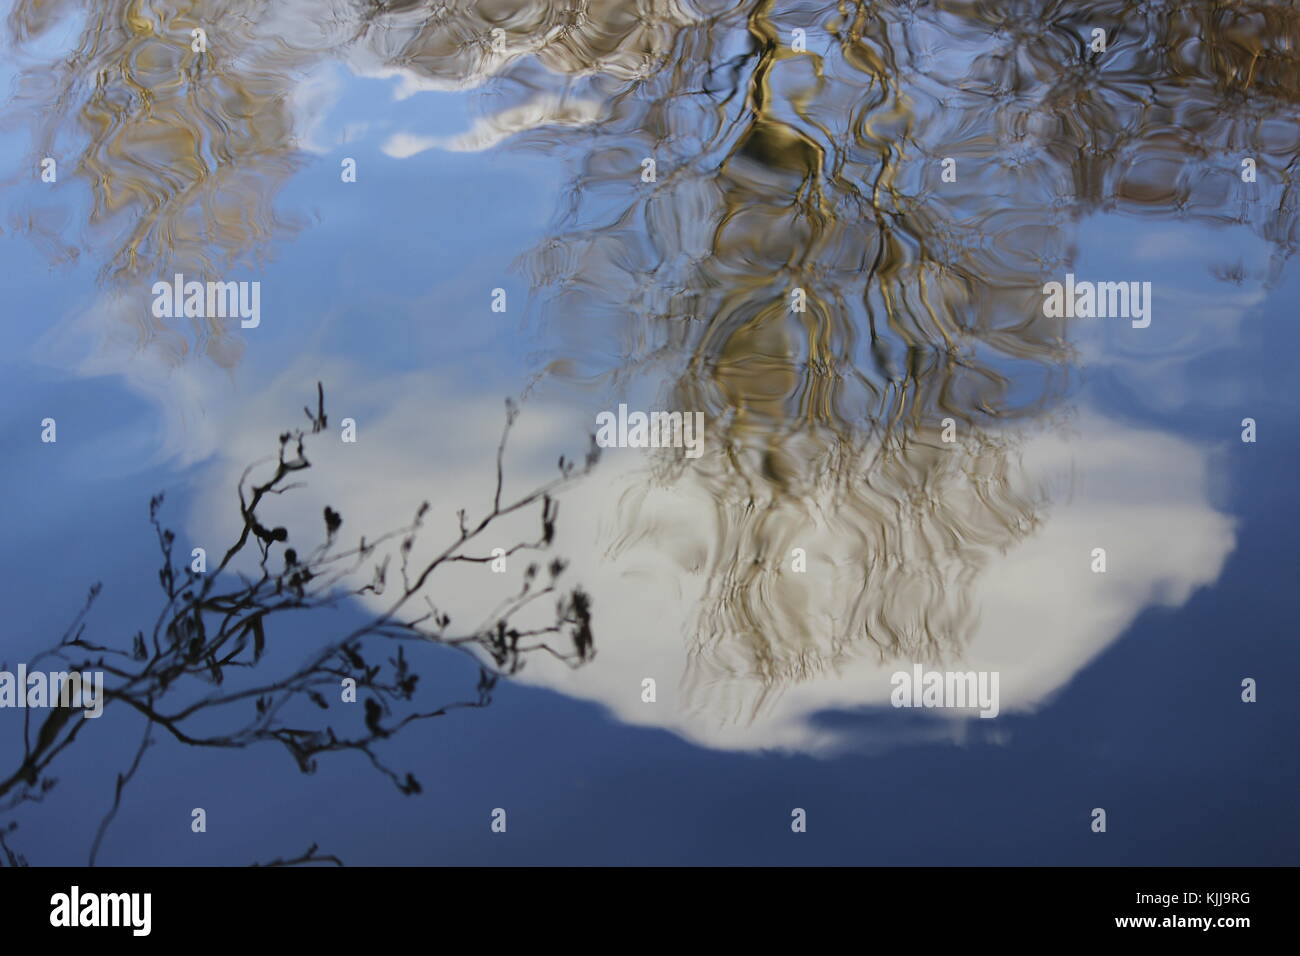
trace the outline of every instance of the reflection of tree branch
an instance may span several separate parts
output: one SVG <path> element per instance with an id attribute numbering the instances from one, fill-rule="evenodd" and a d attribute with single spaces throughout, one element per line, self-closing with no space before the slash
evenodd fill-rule
<path id="1" fill-rule="evenodd" d="M 313 843 L 302 855 L 289 860 L 277 859 L 264 864 L 253 864 L 253 866 L 269 867 L 303 865 L 313 863 L 331 863 L 337 866 L 343 866 L 343 862 L 336 856 L 328 854 L 318 854 L 318 844 Z"/>
<path id="2" fill-rule="evenodd" d="M 459 511 L 459 532 L 451 544 L 414 570 L 409 567 L 411 552 L 430 504 L 421 503 L 411 523 L 353 547 L 338 547 L 342 516 L 328 505 L 324 510 L 325 542 L 302 556 L 290 546 L 287 528 L 265 526 L 259 514 L 266 496 L 294 490 L 289 478 L 312 467 L 304 451 L 309 435 L 301 429 L 281 434 L 272 477 L 245 489 L 255 465 L 244 471 L 238 490 L 243 528 L 215 571 L 207 574 L 173 564 L 174 533 L 160 523 L 161 494 L 150 500 L 150 516 L 164 560 L 158 579 L 167 600 L 149 635 L 137 631 L 129 650 L 91 644 L 83 638 L 86 614 L 99 592 L 98 584 L 59 642 L 32 660 L 54 657 L 71 665 L 68 670 L 105 672 L 104 705 L 117 701 L 146 718 L 145 732 L 129 769 L 117 777 L 112 805 L 101 821 L 89 853 L 92 866 L 127 785 L 138 770 L 156 727 L 187 746 L 239 749 L 272 740 L 288 749 L 302 773 L 314 772 L 319 755 L 349 750 L 360 752 L 405 794 L 420 793 L 420 782 L 385 765 L 374 747 L 414 722 L 444 715 L 455 709 L 486 706 L 500 675 L 517 672 L 526 653 L 541 650 L 576 667 L 593 657 L 589 596 L 579 587 L 563 591 L 558 583 L 566 563 L 553 558 L 542 575 L 536 562 L 527 567 L 521 587 L 471 630 L 453 634 L 450 616 L 438 609 L 424 591 L 437 570 L 452 563 L 481 561 L 465 551 L 502 518 L 538 506 L 541 530 L 537 538 L 514 545 L 506 554 L 546 550 L 552 545 L 558 508 L 552 493 L 578 475 L 589 472 L 600 456 L 593 442 L 582 468 L 561 458 L 558 477 L 511 501 L 502 503 L 504 450 L 519 410 L 507 401 L 507 421 L 497 453 L 497 480 L 491 511 L 471 525 Z M 195 682 L 221 688 L 237 668 L 264 668 L 269 620 L 283 612 L 335 607 L 350 598 L 383 595 L 389 561 L 375 557 L 379 546 L 401 538 L 402 587 L 388 608 L 341 638 L 316 649 L 306 663 L 286 674 L 272 670 L 251 686 L 186 696 L 181 689 L 198 690 Z M 481 651 L 492 664 L 480 663 L 476 697 L 423 710 L 414 706 L 419 675 L 412 672 L 403 645 L 375 664 L 370 643 L 413 640 L 453 647 L 478 660 Z M 23 760 L 15 772 L 0 781 L 1 811 L 38 799 L 54 785 L 46 770 L 87 726 L 70 708 L 53 709 L 33 741 L 25 725 Z M 287 708 L 305 702 L 328 711 L 327 691 L 337 692 L 349 679 L 366 692 L 360 729 L 352 732 L 288 722 Z M 512 626 L 512 618 L 538 599 L 556 596 L 554 620 L 528 629 Z M 229 587 L 231 562 L 252 542 L 258 548 L 260 576 Z M 370 562 L 374 578 L 362 587 L 344 587 L 343 581 Z M 318 387 L 318 411 L 307 413 L 315 434 L 325 427 L 323 393 Z M 252 702 L 255 717 L 240 723 L 231 707 Z M 402 612 L 419 596 L 427 610 L 415 617 Z M 303 857 L 270 865 L 320 861 L 313 846 Z M 0 838 L 0 847 L 11 864 L 20 859 Z M 73 662 L 72 648 L 98 655 Z M 283 567 L 275 571 L 270 564 L 277 547 Z M 212 729 L 213 715 L 226 720 Z M 556 644 L 566 637 L 571 650 Z"/>
<path id="3" fill-rule="evenodd" d="M 145 752 L 152 741 L 151 736 L 153 726 L 152 722 L 146 721 L 144 734 L 131 765 L 125 774 L 119 774 L 115 785 L 113 805 L 102 819 L 96 833 L 89 856 L 89 865 L 94 866 L 103 839 L 120 806 L 123 790 L 138 770 Z"/>

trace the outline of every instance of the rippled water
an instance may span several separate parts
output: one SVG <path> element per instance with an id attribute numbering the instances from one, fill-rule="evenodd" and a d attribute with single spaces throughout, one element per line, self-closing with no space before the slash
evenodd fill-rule
<path id="1" fill-rule="evenodd" d="M 562 491 L 554 546 L 591 599 L 595 656 L 579 663 L 532 655 L 491 709 L 393 741 L 394 764 L 437 758 L 438 798 L 477 814 L 489 779 L 554 827 L 560 818 L 522 760 L 512 777 L 493 766 L 522 750 L 520 726 L 547 727 L 540 754 L 585 764 L 557 782 L 578 803 L 630 801 L 621 773 L 682 764 L 700 802 L 724 801 L 737 780 L 795 779 L 794 807 L 920 760 L 953 793 L 1038 786 L 1053 809 L 1010 862 L 1097 861 L 1062 831 L 1107 797 L 1153 815 L 1172 798 L 1155 747 L 1208 791 L 1245 774 L 1264 810 L 1255 822 L 1228 800 L 1190 862 L 1295 861 L 1297 841 L 1264 840 L 1294 794 L 1294 704 L 1240 702 L 1241 678 L 1272 676 L 1278 698 L 1297 657 L 1268 608 L 1295 512 L 1258 514 L 1254 502 L 1288 503 L 1283 475 L 1300 422 L 1290 384 L 1300 106 L 1300 11 L 1266 2 L 672 3 L 17 2 L 7 17 L 3 222 L 10 307 L 6 430 L 16 450 L 6 484 L 18 529 L 4 559 L 16 593 L 29 593 L 0 658 L 37 651 L 60 633 L 92 580 L 108 585 L 92 630 L 129 635 L 156 615 L 145 501 L 162 486 L 173 489 L 182 548 L 233 539 L 244 525 L 234 489 L 324 383 L 331 423 L 306 487 L 269 504 L 286 528 L 317 527 L 326 504 L 373 540 L 429 499 L 436 529 L 490 493 L 504 394 L 523 403 L 507 472 L 521 490 L 548 480 L 556 455 L 582 458 L 595 414 L 619 406 L 704 412 L 704 454 L 616 449 Z M 1001 717 L 920 720 L 890 708 L 891 674 L 914 666 L 1000 673 Z M 231 795 L 218 772 L 178 745 L 167 759 L 195 784 L 140 783 L 101 859 L 166 863 L 146 820 L 161 807 Z M 151 286 L 178 273 L 200 281 L 261 281 L 263 321 L 155 315 Z M 1152 283 L 1151 322 L 1047 316 L 1043 285 L 1069 273 L 1090 281 Z M 975 828 L 933 794 L 900 825 L 932 863 L 979 860 Z M 429 861 L 428 846 L 375 848 L 376 782 L 339 784 L 362 821 L 321 817 L 358 862 Z M 481 564 L 453 567 L 431 598 L 458 619 L 488 615 L 525 569 L 519 561 L 501 578 Z M 501 859 L 584 863 L 609 843 L 654 856 L 645 842 L 581 829 Z M 1152 614 L 1175 614 L 1199 652 L 1134 661 L 1121 648 L 1153 642 Z M 28 856 L 81 859 L 85 834 L 55 837 L 53 809 L 23 829 Z M 679 855 L 686 861 L 803 860 L 772 844 L 743 850 L 721 835 Z M 279 854 L 283 845 L 251 825 L 211 861 Z M 1189 769 L 1220 731 L 1255 740 L 1241 760 Z M 89 779 L 51 797 L 98 819 L 110 791 Z M 1196 694 L 1115 701 L 1114 681 L 1199 688 Z M 1174 862 L 1175 837 L 1154 835 L 1127 850 L 1129 861 Z M 360 591 L 339 606 L 348 621 L 383 612 L 385 597 Z M 128 727 L 102 753 L 100 772 L 136 745 Z M 35 442 L 45 415 L 59 419 L 57 455 Z M 1074 772 L 1112 780 L 1100 795 L 1071 789 Z M 623 752 L 622 771 L 587 767 L 605 747 Z M 457 860 L 483 851 L 471 838 L 443 834 Z M 301 642 L 322 627 L 284 623 L 281 642 Z M 776 788 L 774 835 L 788 823 L 787 787 Z M 1149 735 L 1155 713 L 1183 728 L 1170 740 Z M 284 800 L 325 798 L 293 777 Z M 848 863 L 853 839 L 811 858 Z M 356 445 L 333 440 L 344 417 L 358 424 Z M 941 814 L 955 821 L 947 835 L 918 837 Z M 501 531 L 501 547 L 534 530 L 524 520 Z M 991 814 L 996 828 L 1024 818 L 1014 805 Z M 283 822 L 285 807 L 230 812 Z M 1242 419 L 1259 420 L 1259 442 L 1241 442 Z M 767 755 L 737 771 L 736 752 Z M 428 656 L 432 682 L 450 658 Z"/>

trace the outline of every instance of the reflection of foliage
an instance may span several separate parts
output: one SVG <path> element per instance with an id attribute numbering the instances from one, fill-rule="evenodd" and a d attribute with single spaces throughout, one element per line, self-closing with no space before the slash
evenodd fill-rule
<path id="1" fill-rule="evenodd" d="M 246 2 L 141 4 L 124 0 L 86 0 L 80 3 L 44 3 L 21 0 L 8 18 L 16 47 L 49 36 L 64 19 L 83 13 L 84 25 L 72 51 L 58 62 L 31 67 L 11 106 L 34 122 L 34 157 L 58 156 L 62 176 L 80 178 L 90 189 L 89 225 L 103 248 L 101 278 L 117 283 L 139 283 L 179 272 L 200 280 L 221 278 L 230 268 L 256 267 L 269 239 L 295 228 L 273 208 L 277 192 L 299 165 L 286 71 L 307 63 L 289 44 L 267 45 L 254 26 L 264 4 Z M 186 332 L 171 328 L 142 308 L 129 317 L 140 339 L 178 363 L 192 348 L 222 367 L 234 367 L 242 358 L 243 342 L 221 319 L 208 319 Z M 54 235 L 60 213 L 43 202 L 25 214 L 22 225 L 66 260 L 79 252 Z M 205 52 L 192 50 L 192 29 L 205 28 L 210 42 Z"/>
<path id="2" fill-rule="evenodd" d="M 34 107 L 36 156 L 64 156 L 71 143 L 81 149 L 74 169 L 91 187 L 90 223 L 104 227 L 111 243 L 104 265 L 104 275 L 125 280 L 163 268 L 202 273 L 246 256 L 283 227 L 270 205 L 276 191 L 296 167 L 293 121 L 285 72 L 307 62 L 293 46 L 281 44 L 272 52 L 254 27 L 258 2 L 141 4 L 119 0 L 49 3 L 22 0 L 9 17 L 12 36 L 18 50 L 53 33 L 63 19 L 84 13 L 84 25 L 73 50 L 62 61 L 30 68 L 13 106 Z M 192 29 L 205 29 L 209 43 L 201 53 L 193 49 Z"/>
<path id="3" fill-rule="evenodd" d="M 1266 3 L 1049 2 L 828 5 L 814 12 L 760 0 L 686 29 L 681 45 L 695 56 L 640 83 L 587 134 L 557 233 L 526 260 L 532 281 L 551 290 L 540 312 L 558 353 L 555 368 L 616 382 L 647 363 L 669 363 L 684 407 L 710 409 L 737 441 L 822 424 L 841 430 L 930 424 L 948 415 L 972 425 L 1038 411 L 1058 397 L 1069 350 L 1064 323 L 1041 316 L 1041 282 L 1070 263 L 1073 221 L 1098 208 L 1248 225 L 1274 243 L 1278 263 L 1294 249 L 1293 168 L 1298 152 L 1300 12 Z M 638 185 L 630 171 L 651 154 L 659 159 L 659 183 Z M 1259 163 L 1260 183 L 1242 184 L 1238 175 L 1243 155 Z M 1109 33 L 1107 54 L 1091 53 L 1086 42 L 1094 25 Z M 957 157 L 959 181 L 939 183 L 941 158 Z M 789 49 L 795 27 L 809 31 L 809 53 Z M 789 308 L 795 287 L 808 293 L 806 313 Z"/>
<path id="4" fill-rule="evenodd" d="M 144 733 L 129 769 L 119 775 L 111 808 L 102 820 L 90 854 L 92 865 L 106 831 L 156 732 L 189 746 L 234 749 L 274 741 L 287 749 L 302 772 L 313 773 L 320 755 L 357 751 L 406 795 L 421 792 L 416 778 L 393 771 L 381 759 L 376 746 L 408 726 L 461 708 L 486 706 L 500 675 L 516 673 L 526 654 L 542 650 L 576 667 L 593 657 L 590 597 L 579 587 L 563 592 L 558 582 L 566 563 L 554 558 L 545 569 L 531 564 L 517 593 L 507 597 L 479 625 L 459 631 L 428 595 L 434 573 L 456 562 L 485 563 L 491 560 L 468 550 L 504 517 L 536 509 L 541 527 L 537 539 L 516 544 L 506 554 L 543 551 L 551 545 L 559 506 L 551 494 L 597 462 L 595 445 L 581 468 L 561 458 L 559 477 L 512 501 L 502 501 L 502 457 L 517 410 L 508 402 L 507 425 L 497 452 L 497 480 L 491 510 L 475 522 L 459 511 L 459 528 L 451 542 L 431 559 L 416 562 L 410 557 L 430 505 L 422 503 L 409 525 L 348 547 L 341 542 L 342 515 L 324 508 L 325 541 L 307 554 L 291 548 L 286 527 L 265 528 L 258 508 L 268 496 L 292 492 L 294 476 L 312 467 L 304 454 L 310 433 L 298 429 L 281 435 L 273 473 L 262 483 L 248 483 L 251 465 L 238 488 L 243 529 L 216 569 L 202 575 L 173 562 L 174 534 L 160 523 L 161 494 L 150 501 L 150 516 L 163 557 L 159 579 L 166 601 L 150 632 L 138 631 L 129 648 L 96 645 L 85 637 L 87 613 L 99 590 L 98 584 L 61 641 L 28 664 L 48 658 L 61 661 L 60 670 L 105 671 L 104 701 L 144 716 Z M 318 646 L 303 664 L 288 668 L 264 655 L 274 650 L 272 627 L 284 614 L 331 608 L 353 597 L 389 595 L 390 560 L 377 561 L 379 548 L 400 539 L 399 582 L 384 610 L 346 634 Z M 24 802 L 38 801 L 55 785 L 49 767 L 93 722 L 56 707 L 33 734 L 25 722 L 22 765 L 0 783 L 0 809 L 11 811 Z M 490 659 L 480 664 L 476 697 L 431 708 L 419 705 L 415 673 L 400 642 L 428 642 Z M 362 707 L 343 708 L 354 729 L 309 718 L 316 708 L 329 711 L 345 680 L 354 680 Z M 519 611 L 550 596 L 557 599 L 553 623 L 522 630 L 511 622 Z M 256 548 L 259 572 L 255 577 L 234 574 L 232 560 Z M 326 424 L 322 391 L 316 412 L 308 412 L 314 434 Z M 344 583 L 370 565 L 374 578 L 359 588 Z M 12 865 L 23 860 L 4 843 L 5 830 L 0 828 L 0 847 Z M 315 845 L 302 857 L 277 863 L 320 861 Z"/>

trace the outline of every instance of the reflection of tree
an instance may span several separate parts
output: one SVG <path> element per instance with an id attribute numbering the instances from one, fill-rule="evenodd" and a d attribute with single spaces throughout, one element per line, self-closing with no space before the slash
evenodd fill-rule
<path id="1" fill-rule="evenodd" d="M 410 557 L 430 505 L 422 503 L 409 525 L 352 546 L 342 544 L 342 516 L 329 507 L 324 508 L 325 541 L 306 554 L 291 548 L 286 527 L 266 528 L 258 508 L 270 497 L 293 492 L 296 477 L 311 467 L 304 451 L 311 435 L 300 429 L 282 434 L 272 473 L 262 482 L 250 481 L 251 465 L 238 488 L 243 530 L 215 569 L 201 574 L 173 561 L 175 535 L 160 524 L 161 494 L 150 501 L 150 515 L 164 560 L 159 577 L 166 601 L 151 629 L 136 634 L 129 648 L 95 644 L 86 637 L 86 618 L 99 585 L 60 641 L 28 664 L 58 661 L 58 671 L 105 672 L 104 703 L 144 716 L 144 732 L 130 767 L 118 776 L 112 805 L 101 823 L 90 852 L 92 865 L 127 786 L 158 733 L 188 746 L 236 750 L 272 741 L 287 749 L 302 772 L 311 774 L 322 754 L 357 751 L 405 794 L 420 793 L 418 780 L 387 767 L 378 751 L 379 745 L 409 725 L 467 707 L 485 707 L 500 675 L 516 672 L 527 654 L 543 651 L 576 666 L 593 656 L 590 597 L 579 587 L 561 591 L 562 559 L 528 567 L 519 592 L 506 596 L 481 624 L 459 630 L 428 596 L 435 573 L 457 562 L 486 563 L 492 559 L 469 550 L 503 518 L 535 510 L 541 525 L 537 539 L 516 544 L 506 554 L 545 551 L 552 543 L 558 507 L 552 493 L 596 464 L 595 445 L 580 468 L 561 458 L 559 477 L 513 500 L 502 500 L 502 459 L 516 408 L 508 404 L 507 425 L 497 454 L 497 482 L 491 510 L 475 521 L 459 511 L 459 529 L 448 545 L 428 561 Z M 24 711 L 23 758 L 15 772 L 0 780 L 0 809 L 11 812 L 25 802 L 38 801 L 55 785 L 50 766 L 94 723 L 57 707 L 32 732 L 30 710 Z M 335 607 L 351 598 L 390 596 L 384 609 L 348 633 L 318 645 L 301 665 L 287 666 L 275 653 L 274 625 L 286 616 Z M 475 697 L 430 708 L 419 701 L 418 681 L 402 643 L 410 640 L 460 649 L 480 661 Z M 556 597 L 554 621 L 523 629 L 511 622 L 525 607 Z M 256 549 L 259 572 L 254 578 L 233 572 L 237 555 Z M 356 711 L 338 703 L 345 680 L 356 681 Z M 4 840 L 13 824 L 0 830 L 0 847 L 11 865 L 25 862 Z M 314 434 L 326 425 L 322 392 L 316 412 L 308 411 Z M 400 542 L 398 567 L 377 555 L 389 543 Z M 355 588 L 345 582 L 370 565 L 374 578 Z M 342 706 L 344 713 L 336 723 L 311 716 Z M 314 846 L 303 857 L 277 864 L 318 860 Z"/>
<path id="2" fill-rule="evenodd" d="M 597 136 L 624 161 L 588 162 L 576 185 L 577 209 L 529 263 L 535 283 L 555 288 L 542 307 L 547 330 L 574 348 L 562 358 L 583 377 L 619 382 L 636 370 L 668 368 L 668 407 L 707 411 L 711 451 L 697 462 L 670 465 L 673 480 L 702 487 L 715 512 L 707 545 L 705 597 L 689 646 L 688 692 L 693 704 L 727 720 L 751 720 L 789 683 L 832 672 L 854 658 L 948 661 L 959 654 L 975 620 L 968 589 L 982 563 L 1033 528 L 1042 502 L 1017 487 L 1007 438 L 984 432 L 996 419 L 1036 411 L 1056 393 L 1053 374 L 1040 394 L 1011 401 L 1016 363 L 1053 368 L 1064 360 L 1062 323 L 1030 315 L 1039 276 L 1021 250 L 990 250 L 980 237 L 991 229 L 1028 227 L 1046 207 L 1037 201 L 964 215 L 930 198 L 914 164 L 926 116 L 907 93 L 889 36 L 892 20 L 858 7 L 858 20 L 833 27 L 840 49 L 800 56 L 788 48 L 792 19 L 777 25 L 770 2 L 746 7 L 744 49 L 725 48 L 739 87 L 716 89 L 724 65 L 715 58 L 647 92 L 652 106 L 613 117 Z M 620 539 L 671 550 L 673 545 L 629 506 Z M 660 182 L 638 188 L 628 181 L 640 155 L 659 156 Z M 791 574 L 791 553 L 800 546 L 812 555 L 811 575 Z M 959 449 L 939 441 L 945 416 L 963 426 Z M 694 110 L 680 102 L 679 86 L 711 89 Z M 618 367 L 596 366 L 590 356 L 622 355 Z M 709 134 L 702 147 L 684 134 L 695 127 Z M 700 160 L 680 151 L 679 140 L 698 150 Z M 647 113 L 663 122 L 635 125 Z"/>
<path id="3" fill-rule="evenodd" d="M 1097 209 L 1247 224 L 1274 243 L 1277 264 L 1293 251 L 1299 16 L 1267 4 L 1101 3 L 840 4 L 815 14 L 760 0 L 688 31 L 680 46 L 698 55 L 638 85 L 632 106 L 618 99 L 584 143 L 572 194 L 553 236 L 524 260 L 533 284 L 548 289 L 537 314 L 557 353 L 550 368 L 616 392 L 636 372 L 668 377 L 665 405 L 708 412 L 712 453 L 668 467 L 673 479 L 702 485 L 716 508 L 705 569 L 709 580 L 687 675 L 697 701 L 742 720 L 787 682 L 833 669 L 852 656 L 939 660 L 957 655 L 976 622 L 967 589 L 981 565 L 1033 528 L 1045 503 L 1019 476 L 1008 420 L 1040 414 L 1059 400 L 1071 353 L 1065 323 L 1041 315 L 1041 283 L 1070 265 L 1074 221 Z M 810 542 L 834 548 L 838 585 L 819 609 L 808 581 L 788 572 L 790 549 Z M 629 506 L 619 540 L 673 547 L 649 517 Z M 641 156 L 658 158 L 658 183 L 636 181 Z M 1260 184 L 1242 184 L 1239 160 L 1248 154 L 1259 164 Z M 957 448 L 938 441 L 945 417 L 962 427 Z M 954 184 L 939 180 L 942 158 L 956 157 L 961 173 Z M 1104 57 L 1087 49 L 1093 25 L 1109 33 Z M 789 49 L 794 27 L 809 31 L 809 53 Z M 795 289 L 807 294 L 806 312 L 791 308 Z"/>
<path id="4" fill-rule="evenodd" d="M 584 379 L 618 380 L 632 368 L 690 353 L 686 378 L 715 392 L 710 410 L 860 428 L 865 423 L 1001 419 L 1053 401 L 1069 353 L 1063 324 L 1041 316 L 1041 282 L 1069 263 L 1072 220 L 1097 208 L 1249 223 L 1289 255 L 1295 223 L 1290 169 L 1296 157 L 1298 13 L 1262 3 L 1235 4 L 1217 14 L 1203 3 L 1056 3 L 850 4 L 799 13 L 763 0 L 686 29 L 679 46 L 695 56 L 640 83 L 588 135 L 557 235 L 527 258 L 530 278 L 552 289 L 541 314 L 566 366 Z M 659 183 L 637 183 L 641 156 L 658 157 Z M 1260 165 L 1260 184 L 1240 183 L 1240 158 L 1249 155 Z M 1105 56 L 1086 49 L 1094 24 L 1110 32 Z M 810 53 L 796 55 L 788 46 L 795 26 L 809 30 Z M 959 181 L 941 184 L 939 160 L 957 158 Z M 809 294 L 808 312 L 795 315 L 788 306 L 794 287 Z"/>
<path id="5" fill-rule="evenodd" d="M 671 460 L 661 464 L 660 475 L 647 484 L 641 479 L 622 496 L 615 555 L 642 547 L 681 557 L 680 570 L 704 574 L 705 588 L 687 643 L 689 664 L 684 681 L 690 707 L 716 720 L 747 722 L 761 716 L 790 683 L 833 676 L 858 659 L 880 663 L 923 661 L 938 667 L 958 664 L 979 620 L 970 590 L 981 572 L 1004 551 L 1036 530 L 1048 503 L 1045 490 L 1027 481 L 1018 467 L 1018 433 L 973 430 L 956 445 L 944 443 L 936 430 L 922 427 L 850 440 L 819 427 L 788 434 L 782 443 L 783 465 L 774 468 L 772 455 L 739 446 L 730 435 L 698 461 Z M 651 488 L 662 481 L 712 513 L 695 515 L 689 526 L 664 523 L 665 514 L 644 507 Z M 795 567 L 798 548 L 806 568 Z"/>

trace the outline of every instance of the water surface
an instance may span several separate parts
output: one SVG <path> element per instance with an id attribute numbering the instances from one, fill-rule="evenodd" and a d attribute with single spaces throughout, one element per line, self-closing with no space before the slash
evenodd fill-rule
<path id="1" fill-rule="evenodd" d="M 0 658 L 10 668 L 56 643 L 97 581 L 84 640 L 126 650 L 158 620 L 193 621 L 162 593 L 150 497 L 174 535 L 177 577 L 200 546 L 214 570 L 246 525 L 237 490 L 272 473 L 281 433 L 304 429 L 304 486 L 265 498 L 269 582 L 232 620 L 275 609 L 235 663 L 194 660 L 151 699 L 159 716 L 264 683 L 284 700 L 265 714 L 251 697 L 200 713 L 183 739 L 126 700 L 146 684 L 117 682 L 121 695 L 33 780 L 11 782 L 4 801 L 6 862 L 84 863 L 147 729 L 151 740 L 96 851 L 100 864 L 236 864 L 293 858 L 313 843 L 347 863 L 1296 864 L 1295 655 L 1285 603 L 1294 586 L 1295 294 L 1298 14 L 1274 3 L 917 4 L 92 2 L 16 3 L 6 19 L 3 111 L 4 396 L 7 622 Z M 406 560 L 419 569 L 492 508 L 507 396 L 519 405 L 501 468 L 505 502 L 557 479 L 559 455 L 579 465 L 556 489 L 553 534 L 541 499 L 494 522 L 468 555 L 540 541 L 495 573 L 487 560 L 446 563 L 363 649 L 367 665 L 402 657 L 419 679 L 411 697 L 372 688 L 347 705 L 331 671 L 325 711 L 286 679 L 323 649 L 384 619 L 401 593 L 402 529 L 429 503 Z M 619 406 L 704 412 L 704 454 L 613 447 L 584 468 L 596 414 Z M 891 675 L 913 667 L 999 673 L 998 717 L 891 708 Z M 262 321 L 153 315 L 151 286 L 178 273 L 199 281 L 259 281 Z M 1079 280 L 1152 283 L 1151 323 L 1044 315 L 1043 285 Z M 305 607 L 293 607 L 292 561 L 357 547 L 379 541 Z M 234 594 L 262 573 L 257 535 L 207 585 Z M 369 736 L 365 698 L 383 702 L 370 753 L 284 732 Z M 4 766 L 24 763 L 23 712 L 4 709 Z M 504 614 L 510 595 L 550 584 L 553 559 L 565 559 L 554 594 Z M 791 833 L 791 809 L 807 810 L 807 833 Z M 42 419 L 57 420 L 57 443 L 40 442 Z"/>

